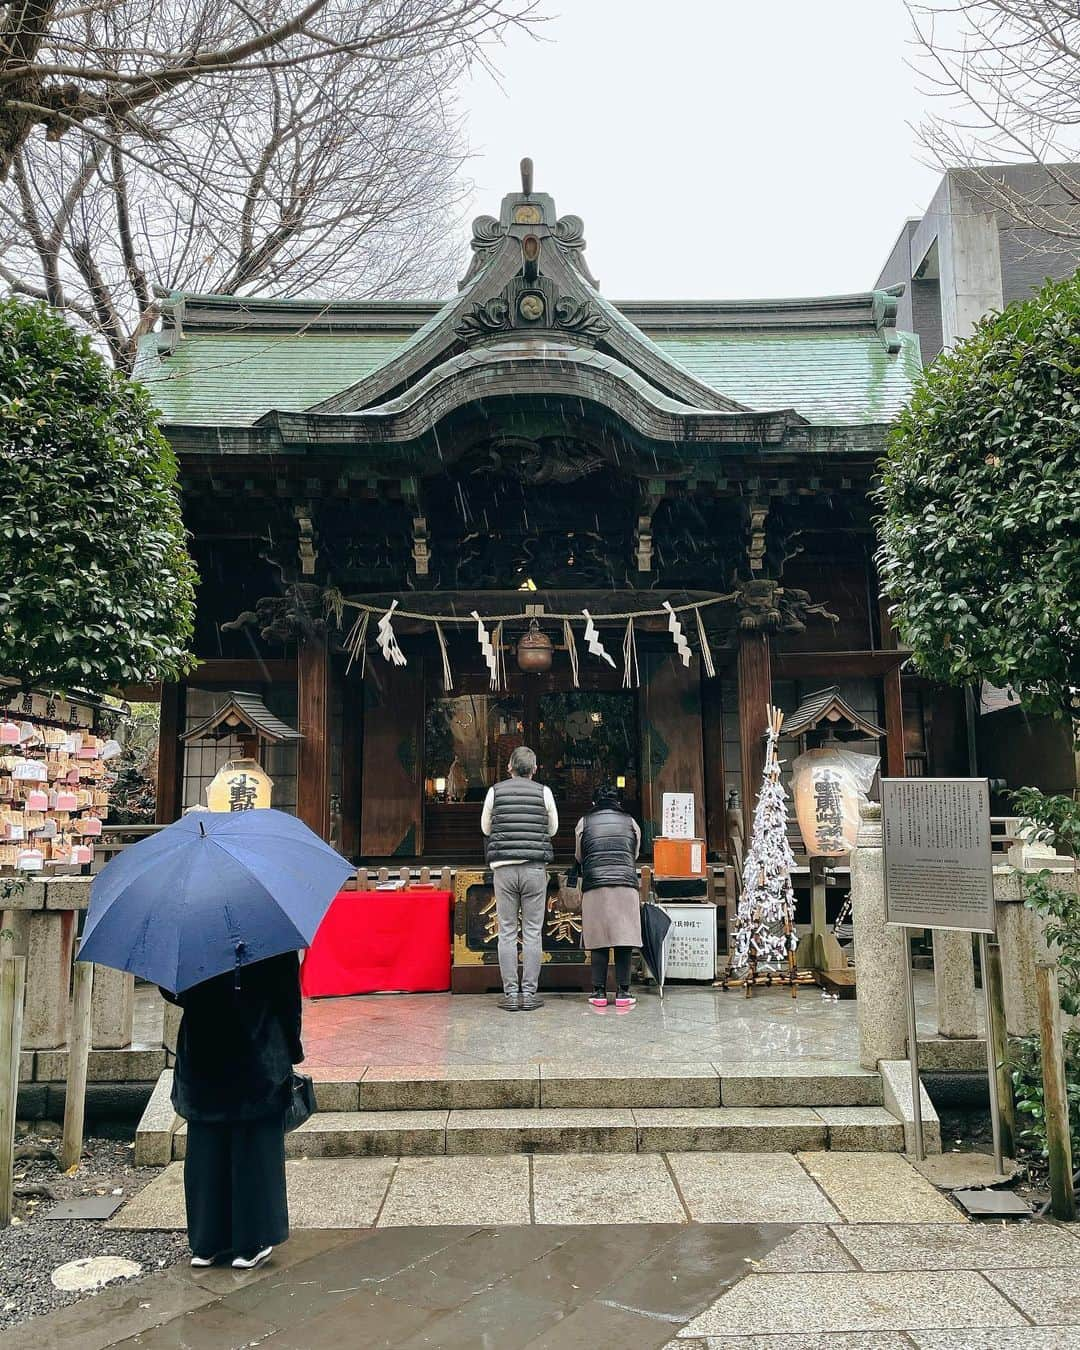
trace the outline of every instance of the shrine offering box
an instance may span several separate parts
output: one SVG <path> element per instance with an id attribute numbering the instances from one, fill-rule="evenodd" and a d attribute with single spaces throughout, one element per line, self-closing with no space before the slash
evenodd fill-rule
<path id="1" fill-rule="evenodd" d="M 657 879 L 704 879 L 706 875 L 706 849 L 705 840 L 657 837 L 653 843 L 653 873 Z"/>

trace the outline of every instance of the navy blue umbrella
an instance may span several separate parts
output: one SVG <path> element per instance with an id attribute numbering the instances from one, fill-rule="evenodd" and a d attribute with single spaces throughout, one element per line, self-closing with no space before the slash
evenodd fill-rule
<path id="1" fill-rule="evenodd" d="M 194 812 L 117 854 L 94 879 L 79 959 L 134 973 L 176 993 L 236 967 L 309 946 L 334 896 L 354 868 L 298 819 L 270 808 L 227 813 Z"/>
<path id="2" fill-rule="evenodd" d="M 662 999 L 666 972 L 665 950 L 666 942 L 671 925 L 670 916 L 655 903 L 647 902 L 641 908 L 642 948 L 643 958 L 658 986 L 660 996 Z"/>

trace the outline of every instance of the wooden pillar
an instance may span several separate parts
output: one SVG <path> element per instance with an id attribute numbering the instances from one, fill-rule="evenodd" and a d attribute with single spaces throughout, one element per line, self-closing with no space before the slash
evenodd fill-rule
<path id="1" fill-rule="evenodd" d="M 705 813 L 705 838 L 708 852 L 725 854 L 728 846 L 726 816 L 726 787 L 723 754 L 723 732 L 721 687 L 720 678 L 701 678 L 702 731 L 704 759 Z"/>
<path id="2" fill-rule="evenodd" d="M 164 683 L 161 688 L 160 701 L 155 819 L 157 824 L 169 824 L 180 817 L 183 807 L 183 747 L 178 739 L 184 730 L 186 693 L 185 686 L 177 683 Z"/>
<path id="3" fill-rule="evenodd" d="M 905 758 L 905 743 L 900 662 L 883 677 L 883 690 L 886 736 L 886 776 L 891 777 L 906 777 Z M 882 647 L 886 650 L 897 650 L 897 640 L 886 600 L 879 601 L 879 616 Z"/>
<path id="4" fill-rule="evenodd" d="M 299 744 L 297 794 L 297 816 L 324 840 L 329 836 L 330 757 L 330 664 L 326 635 L 320 634 L 299 641 L 297 661 L 298 701 L 298 726 L 302 739 Z"/>
<path id="5" fill-rule="evenodd" d="M 901 678 L 899 665 L 886 673 L 883 680 L 886 736 L 886 759 L 887 777 L 905 777 L 905 758 L 904 729 Z"/>
<path id="6" fill-rule="evenodd" d="M 738 699 L 743 805 L 746 840 L 750 839 L 755 802 L 761 785 L 765 759 L 765 737 L 768 707 L 772 700 L 770 647 L 768 635 L 754 631 L 740 631 L 738 651 Z"/>
<path id="7" fill-rule="evenodd" d="M 342 836 L 341 851 L 349 858 L 355 857 L 359 852 L 363 757 L 363 712 L 364 682 L 358 668 L 347 674 L 342 673 L 342 763 L 341 786 Z"/>

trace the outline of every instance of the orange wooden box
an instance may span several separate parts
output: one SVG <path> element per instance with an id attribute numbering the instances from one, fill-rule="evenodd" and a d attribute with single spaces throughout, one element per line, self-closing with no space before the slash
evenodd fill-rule
<path id="1" fill-rule="evenodd" d="M 657 878 L 700 879 L 706 877 L 706 849 L 704 840 L 667 838 L 659 837 L 654 840 L 653 851 L 653 873 Z"/>

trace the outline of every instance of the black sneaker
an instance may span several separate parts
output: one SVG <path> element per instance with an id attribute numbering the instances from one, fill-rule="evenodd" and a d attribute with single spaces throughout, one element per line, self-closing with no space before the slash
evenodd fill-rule
<path id="1" fill-rule="evenodd" d="M 497 1000 L 497 1005 L 500 1009 L 508 1011 L 517 1011 L 521 1009 L 522 1003 L 520 994 L 504 994 Z"/>
<path id="2" fill-rule="evenodd" d="M 539 995 L 535 994 L 522 994 L 520 1007 L 523 1010 L 529 1011 L 538 1009 L 544 1006 L 544 1000 Z"/>

